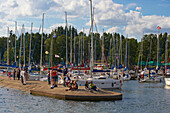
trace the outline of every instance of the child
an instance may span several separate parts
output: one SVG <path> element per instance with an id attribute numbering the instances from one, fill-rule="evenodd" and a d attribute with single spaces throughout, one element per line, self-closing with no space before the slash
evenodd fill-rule
<path id="1" fill-rule="evenodd" d="M 11 72 L 8 72 L 9 78 L 10 80 L 11 78 Z"/>

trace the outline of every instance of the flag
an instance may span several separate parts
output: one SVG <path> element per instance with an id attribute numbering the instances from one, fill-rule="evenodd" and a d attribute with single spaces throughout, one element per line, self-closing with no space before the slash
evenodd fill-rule
<path id="1" fill-rule="evenodd" d="M 161 27 L 159 26 L 156 28 L 161 29 Z"/>
<path id="2" fill-rule="evenodd" d="M 56 38 L 56 35 L 53 35 L 53 38 Z"/>
<path id="3" fill-rule="evenodd" d="M 55 54 L 55 57 L 59 57 L 60 56 Z"/>

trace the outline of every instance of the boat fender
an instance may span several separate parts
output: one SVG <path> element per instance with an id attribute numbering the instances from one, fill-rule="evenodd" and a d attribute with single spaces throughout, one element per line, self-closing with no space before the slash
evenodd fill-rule
<path id="1" fill-rule="evenodd" d="M 120 83 L 122 83 L 122 80 L 120 78 Z"/>
<path id="2" fill-rule="evenodd" d="M 114 83 L 112 83 L 112 87 L 114 87 Z"/>

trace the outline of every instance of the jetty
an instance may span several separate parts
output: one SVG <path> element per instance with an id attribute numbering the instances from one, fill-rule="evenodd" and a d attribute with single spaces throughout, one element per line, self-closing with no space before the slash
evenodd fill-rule
<path id="1" fill-rule="evenodd" d="M 85 101 L 107 101 L 122 100 L 122 94 L 117 92 L 102 90 L 103 89 L 98 89 L 98 91 L 91 90 L 87 90 L 83 87 L 85 86 L 80 86 L 77 88 L 79 89 L 74 91 L 68 90 L 68 87 L 64 87 L 63 85 L 59 85 L 53 89 L 50 89 L 50 85 L 48 85 L 48 83 L 44 81 L 27 81 L 27 83 L 26 85 L 22 85 L 20 80 L 13 80 L 13 78 L 9 79 L 8 77 L 4 76 L 0 76 L 0 87 L 6 87 L 20 90 L 25 91 L 33 95 L 40 96 L 45 96 L 59 99 L 68 100 Z"/>

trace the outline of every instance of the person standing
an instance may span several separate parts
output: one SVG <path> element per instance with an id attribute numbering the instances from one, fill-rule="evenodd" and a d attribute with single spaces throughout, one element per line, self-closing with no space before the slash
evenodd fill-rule
<path id="1" fill-rule="evenodd" d="M 18 67 L 17 76 L 18 80 L 20 80 L 20 69 Z"/>
<path id="2" fill-rule="evenodd" d="M 51 79 L 50 75 L 50 71 L 49 70 L 47 74 L 48 80 L 48 84 L 50 85 L 51 84 L 51 80 L 49 79 Z"/>
<path id="3" fill-rule="evenodd" d="M 25 71 L 24 67 L 21 72 L 21 82 L 23 85 L 27 85 L 26 84 Z"/>
<path id="4" fill-rule="evenodd" d="M 70 78 L 67 74 L 65 78 L 64 76 L 64 82 L 65 84 L 63 85 L 68 86 L 69 81 L 70 83 Z"/>
<path id="5" fill-rule="evenodd" d="M 15 81 L 15 76 L 16 70 L 14 67 L 13 72 L 13 78 Z"/>

